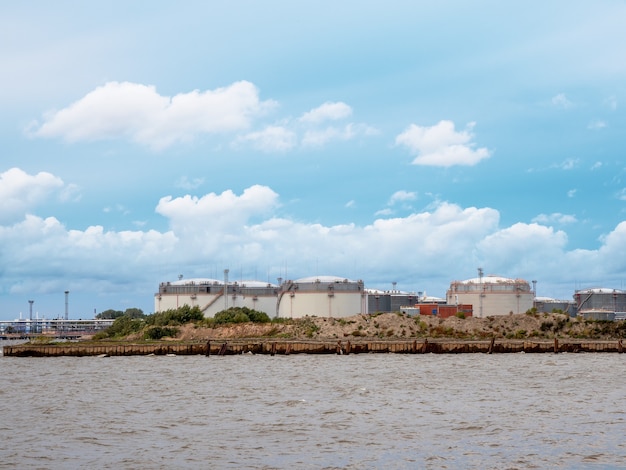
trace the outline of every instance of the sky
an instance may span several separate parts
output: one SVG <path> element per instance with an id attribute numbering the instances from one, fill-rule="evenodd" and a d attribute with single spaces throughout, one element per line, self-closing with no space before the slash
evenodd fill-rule
<path id="1" fill-rule="evenodd" d="M 137 308 L 152 314 L 159 282 L 198 278 L 222 279 L 227 268 L 230 281 L 293 279 L 326 274 L 365 282 L 365 288 L 422 292 L 443 298 L 452 281 L 477 277 L 477 272 L 537 281 L 537 296 L 571 300 L 576 289 L 595 287 L 626 289 L 626 2 L 622 0 L 521 2 L 479 1 L 195 1 L 26 1 L 0 3 L 0 319 L 28 318 L 30 299 L 34 318 L 55 318 L 64 315 L 67 290 L 69 318 L 92 318 L 98 311 Z"/>

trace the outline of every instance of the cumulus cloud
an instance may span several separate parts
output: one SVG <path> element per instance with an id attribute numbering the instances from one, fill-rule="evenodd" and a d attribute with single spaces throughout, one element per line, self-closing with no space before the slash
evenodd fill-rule
<path id="1" fill-rule="evenodd" d="M 317 272 L 364 279 L 368 287 L 377 287 L 393 281 L 442 295 L 451 280 L 473 275 L 478 265 L 488 272 L 528 279 L 538 279 L 547 295 L 550 282 L 555 286 L 566 283 L 566 290 L 582 278 L 606 279 L 623 275 L 626 263 L 622 254 L 626 248 L 626 221 L 600 240 L 598 250 L 567 250 L 567 234 L 546 224 L 575 222 L 575 217 L 561 213 L 539 214 L 531 224 L 519 223 L 501 228 L 499 212 L 491 208 L 464 207 L 446 202 L 437 202 L 428 211 L 414 212 L 404 217 L 390 217 L 382 214 L 370 223 L 326 225 L 279 216 L 282 207 L 278 194 L 268 187 L 257 185 L 236 193 L 231 190 L 199 196 L 163 197 L 155 209 L 169 223 L 167 231 L 144 230 L 110 231 L 99 225 L 80 230 L 67 227 L 55 218 L 25 215 L 21 221 L 0 226 L 3 279 L 7 290 L 18 294 L 68 288 L 96 293 L 132 290 L 135 298 L 151 298 L 160 281 L 172 280 L 181 271 L 188 277 L 211 277 L 209 267 L 218 263 L 220 269 L 240 267 L 249 279 L 257 267 L 274 271 L 274 279 L 287 266 L 292 279 Z M 409 202 L 415 195 L 408 191 L 397 191 L 389 201 Z"/>
<path id="2" fill-rule="evenodd" d="M 309 111 L 303 114 L 299 119 L 300 122 L 314 124 L 319 124 L 326 121 L 334 121 L 348 118 L 352 113 L 352 108 L 344 102 L 326 102 L 320 106 Z"/>
<path id="3" fill-rule="evenodd" d="M 234 141 L 234 145 L 239 147 L 247 144 L 260 151 L 268 153 L 276 152 L 280 153 L 303 147 L 320 147 L 325 146 L 333 142 L 348 141 L 361 137 L 367 137 L 379 134 L 376 129 L 366 124 L 350 122 L 338 122 L 344 121 L 352 115 L 352 108 L 344 102 L 327 102 L 307 112 L 296 119 L 284 119 L 272 125 L 267 126 L 261 130 L 250 132 L 240 136 Z"/>
<path id="4" fill-rule="evenodd" d="M 52 195 L 56 193 L 61 200 L 67 200 L 76 199 L 78 188 L 73 185 L 65 186 L 61 179 L 47 172 L 40 172 L 35 175 L 31 175 L 18 168 L 12 168 L 0 174 L 0 223 L 11 221 L 23 217 L 24 213 L 30 211 L 39 204 L 44 202 Z"/>
<path id="5" fill-rule="evenodd" d="M 395 192 L 389 199 L 388 205 L 393 205 L 399 202 L 413 201 L 417 199 L 417 193 L 409 191 L 401 190 Z"/>
<path id="6" fill-rule="evenodd" d="M 474 137 L 472 130 L 476 123 L 469 123 L 465 130 L 456 132 L 454 122 L 447 120 L 443 120 L 433 126 L 419 126 L 413 123 L 402 133 L 396 137 L 395 143 L 400 146 L 404 146 L 413 154 L 417 155 L 412 163 L 418 165 L 449 167 L 456 165 L 472 166 L 491 156 L 491 152 L 486 148 L 476 148 L 476 144 L 472 141 Z"/>
<path id="7" fill-rule="evenodd" d="M 225 87 L 212 90 L 181 93 L 172 97 L 160 95 L 153 86 L 127 82 L 109 82 L 97 88 L 66 108 L 45 115 L 43 123 L 34 123 L 29 131 L 36 137 L 59 137 L 71 142 L 110 139 L 127 139 L 154 149 L 162 149 L 178 142 L 186 142 L 204 134 L 228 133 L 247 129 L 254 118 L 264 113 L 276 103 L 269 101 L 261 101 L 256 87 L 248 81 L 239 81 Z"/>
<path id="8" fill-rule="evenodd" d="M 249 143 L 258 150 L 265 152 L 284 152 L 293 149 L 297 143 L 297 137 L 296 133 L 282 126 L 268 126 L 260 131 L 252 132 L 238 138 L 235 144 Z"/>
<path id="9" fill-rule="evenodd" d="M 555 223 L 560 224 L 569 224 L 577 222 L 577 218 L 573 215 L 564 214 L 556 212 L 558 213 L 546 214 L 540 214 L 531 221 L 541 224 L 551 224 Z"/>

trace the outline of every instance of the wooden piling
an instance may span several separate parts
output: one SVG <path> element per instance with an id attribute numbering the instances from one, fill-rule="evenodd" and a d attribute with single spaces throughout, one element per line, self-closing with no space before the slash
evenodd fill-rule
<path id="1" fill-rule="evenodd" d="M 428 352 L 428 339 L 426 338 L 422 346 L 422 354 L 424 354 Z"/>
<path id="2" fill-rule="evenodd" d="M 559 352 L 559 348 L 558 339 L 556 338 L 554 338 L 554 352 L 555 354 Z"/>
<path id="3" fill-rule="evenodd" d="M 493 352 L 495 341 L 495 337 L 492 337 L 491 340 L 488 351 L 488 354 L 492 354 Z"/>

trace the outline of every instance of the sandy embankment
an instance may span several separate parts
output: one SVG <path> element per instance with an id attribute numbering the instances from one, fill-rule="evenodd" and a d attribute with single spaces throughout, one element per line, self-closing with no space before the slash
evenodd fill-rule
<path id="1" fill-rule="evenodd" d="M 481 319 L 470 317 L 465 319 L 454 317 L 445 319 L 429 316 L 411 317 L 403 314 L 385 313 L 386 314 L 360 315 L 342 318 L 307 317 L 282 323 L 225 325 L 212 328 L 206 328 L 189 325 L 183 326 L 176 340 L 196 340 L 270 337 L 285 339 L 349 339 L 353 340 L 373 338 L 382 339 L 433 338 L 449 338 L 475 340 L 490 338 L 503 339 L 521 339 L 580 338 L 613 339 L 614 335 L 604 332 L 599 326 L 575 319 L 563 314 L 523 314 L 496 316 Z"/>

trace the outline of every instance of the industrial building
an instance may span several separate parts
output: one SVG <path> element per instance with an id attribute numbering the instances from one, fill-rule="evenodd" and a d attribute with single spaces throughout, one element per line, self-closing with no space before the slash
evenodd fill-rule
<path id="1" fill-rule="evenodd" d="M 332 276 L 319 276 L 283 281 L 280 285 L 259 281 L 251 281 L 229 282 L 226 269 L 224 281 L 214 279 L 200 278 L 184 280 L 180 277 L 177 281 L 160 283 L 158 292 L 155 296 L 155 312 L 178 308 L 184 305 L 198 306 L 206 317 L 212 317 L 217 313 L 232 307 L 245 307 L 266 313 L 269 317 L 296 318 L 307 316 L 344 317 L 364 313 L 366 309 L 366 296 L 362 281 L 354 281 L 344 278 Z"/>
<path id="2" fill-rule="evenodd" d="M 364 313 L 379 313 L 396 312 L 401 311 L 403 307 L 413 305 L 419 301 L 421 294 L 422 293 L 406 292 L 395 289 L 395 282 L 393 288 L 389 290 L 366 289 L 367 299 L 366 309 Z"/>
<path id="3" fill-rule="evenodd" d="M 478 318 L 491 316 L 524 313 L 533 307 L 534 293 L 527 281 L 520 279 L 513 279 L 492 275 L 483 276 L 480 270 L 479 277 L 461 281 L 452 281 L 446 295 L 447 304 L 454 305 L 469 304 L 473 306 L 473 315 Z"/>
<path id="4" fill-rule="evenodd" d="M 548 313 L 559 312 L 565 313 L 572 317 L 576 316 L 577 309 L 574 301 L 562 300 L 558 300 L 547 297 L 535 297 L 534 304 L 534 308 L 539 312 L 544 312 Z"/>
<path id="5" fill-rule="evenodd" d="M 574 299 L 576 304 L 577 315 L 586 319 L 597 320 L 612 320 L 626 318 L 626 291 L 607 288 L 588 288 L 590 289 L 577 290 L 574 295 Z"/>

